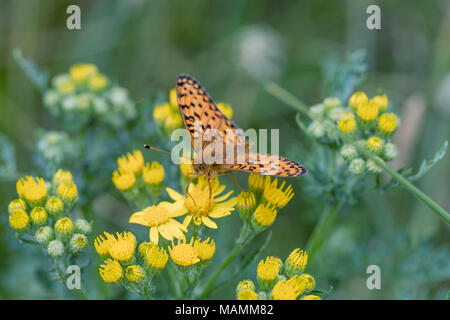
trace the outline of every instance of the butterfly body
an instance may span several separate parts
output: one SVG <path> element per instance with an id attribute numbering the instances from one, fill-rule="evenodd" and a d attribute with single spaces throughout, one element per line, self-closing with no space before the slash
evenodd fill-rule
<path id="1" fill-rule="evenodd" d="M 214 139 L 206 140 L 204 138 L 210 130 L 214 130 L 219 133 L 217 142 L 223 143 L 223 155 L 227 147 L 231 147 L 236 153 L 241 152 L 242 157 L 234 156 L 234 161 L 229 162 L 221 161 L 220 163 L 208 162 L 194 163 L 194 174 L 204 175 L 210 180 L 221 174 L 232 172 L 234 170 L 264 175 L 287 177 L 292 176 L 298 176 L 306 173 L 308 171 L 302 165 L 281 156 L 267 154 L 251 153 L 249 145 L 243 136 L 238 133 L 240 129 L 218 109 L 212 98 L 208 94 L 204 88 L 194 79 L 188 75 L 182 74 L 177 78 L 177 95 L 179 110 L 185 126 L 186 130 L 188 130 L 191 138 L 191 144 L 194 149 L 194 158 L 201 156 L 204 149 L 211 145 Z M 238 145 L 243 146 L 243 148 L 237 148 Z"/>

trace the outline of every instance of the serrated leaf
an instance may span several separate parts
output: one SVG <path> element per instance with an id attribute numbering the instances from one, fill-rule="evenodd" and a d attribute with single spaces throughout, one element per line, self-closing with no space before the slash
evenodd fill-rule
<path id="1" fill-rule="evenodd" d="M 46 91 L 48 87 L 49 77 L 49 73 L 40 69 L 37 65 L 27 59 L 23 57 L 21 50 L 17 48 L 13 50 L 12 55 L 14 59 L 31 81 L 39 90 L 42 94 Z"/>

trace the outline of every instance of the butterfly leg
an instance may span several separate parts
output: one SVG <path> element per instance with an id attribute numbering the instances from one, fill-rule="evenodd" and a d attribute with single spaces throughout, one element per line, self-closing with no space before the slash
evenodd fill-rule
<path id="1" fill-rule="evenodd" d="M 233 171 L 226 171 L 222 173 L 225 174 L 231 174 L 232 177 L 234 182 L 239 189 L 243 192 L 248 192 L 248 191 L 241 187 L 238 183 Z"/>
<path id="2" fill-rule="evenodd" d="M 211 181 L 211 177 L 208 177 L 209 193 L 210 191 L 209 200 L 209 205 L 211 204 L 212 198 L 212 188 Z"/>
<path id="3" fill-rule="evenodd" d="M 190 184 L 193 179 L 195 175 L 195 172 L 191 172 L 193 173 L 188 173 L 187 176 L 188 177 L 190 176 L 189 180 L 186 186 L 185 191 L 184 197 L 189 196 L 190 196 L 194 203 L 194 204 L 196 203 L 194 198 L 190 195 L 188 191 Z"/>

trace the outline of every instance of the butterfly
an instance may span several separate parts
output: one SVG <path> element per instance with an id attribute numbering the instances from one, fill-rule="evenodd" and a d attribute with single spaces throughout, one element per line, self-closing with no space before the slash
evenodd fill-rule
<path id="1" fill-rule="evenodd" d="M 210 96 L 198 81 L 186 74 L 182 74 L 178 77 L 176 86 L 178 107 L 185 127 L 190 134 L 191 144 L 194 149 L 194 160 L 201 150 L 206 150 L 214 140 L 206 141 L 202 138 L 207 135 L 208 130 L 214 130 L 220 134 L 218 138 L 223 144 L 223 150 L 230 147 L 237 151 L 245 152 L 241 161 L 237 161 L 238 156 L 233 163 L 208 163 L 204 162 L 198 163 L 194 161 L 193 165 L 194 171 L 186 189 L 187 190 L 190 182 L 195 175 L 202 175 L 206 177 L 210 185 L 211 179 L 223 174 L 231 174 L 236 185 L 241 189 L 232 171 L 240 171 L 262 175 L 276 176 L 281 177 L 293 177 L 305 174 L 307 171 L 305 167 L 298 163 L 281 156 L 251 152 L 251 148 L 245 138 L 239 134 L 228 134 L 231 132 L 240 132 L 238 126 L 224 115 L 218 108 Z M 245 149 L 238 149 L 237 144 L 244 142 Z M 198 145 L 202 146 L 199 151 Z M 197 139 L 200 143 L 196 144 Z"/>

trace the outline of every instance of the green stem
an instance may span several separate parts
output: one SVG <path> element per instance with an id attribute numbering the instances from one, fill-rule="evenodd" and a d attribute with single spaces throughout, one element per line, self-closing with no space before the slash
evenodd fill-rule
<path id="1" fill-rule="evenodd" d="M 341 206 L 340 202 L 335 203 L 337 204 L 327 206 L 322 213 L 319 222 L 315 225 L 314 229 L 309 238 L 306 247 L 306 251 L 308 254 L 310 260 L 313 256 L 322 245 L 328 236 L 329 234 L 329 230 L 332 225 L 337 214 Z"/>
<path id="2" fill-rule="evenodd" d="M 244 247 L 260 232 L 256 231 L 252 231 L 243 236 L 243 232 L 241 235 L 235 245 L 233 249 L 228 256 L 222 263 L 218 269 L 212 274 L 204 286 L 201 292 L 197 297 L 200 299 L 204 299 L 210 292 L 215 282 L 220 275 L 224 270 Z M 244 230 L 248 230 L 247 227 L 247 223 L 243 225 Z"/>
<path id="3" fill-rule="evenodd" d="M 341 136 L 344 141 L 354 146 L 359 151 L 368 158 L 372 160 L 383 169 L 405 189 L 412 194 L 430 208 L 435 213 L 441 217 L 444 221 L 450 224 L 450 214 L 438 204 L 416 187 L 408 180 L 389 166 L 381 159 L 377 157 L 368 150 L 358 144 L 347 137 Z M 311 118 L 308 107 L 296 97 L 276 84 L 271 82 L 265 86 L 266 91 L 300 112 Z M 334 130 L 338 130 L 334 125 Z"/>

